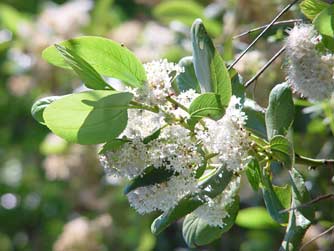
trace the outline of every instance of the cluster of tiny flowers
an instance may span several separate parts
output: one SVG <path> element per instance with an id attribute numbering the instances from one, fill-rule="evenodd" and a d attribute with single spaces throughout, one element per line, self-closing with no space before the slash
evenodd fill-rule
<path id="1" fill-rule="evenodd" d="M 246 164 L 248 145 L 247 133 L 243 128 L 247 117 L 241 110 L 240 100 L 233 96 L 223 118 L 218 121 L 203 119 L 204 124 L 197 125 L 195 133 L 182 126 L 182 121 L 189 118 L 189 114 L 185 111 L 199 94 L 192 90 L 188 90 L 177 95 L 174 91 L 172 85 L 173 78 L 184 71 L 181 67 L 165 60 L 150 62 L 145 65 L 147 77 L 147 82 L 143 87 L 135 89 L 129 89 L 134 95 L 136 101 L 147 105 L 159 107 L 159 112 L 155 113 L 146 110 L 136 109 L 130 109 L 127 127 L 120 137 L 125 141 L 117 149 L 108 151 L 99 158 L 108 173 L 120 178 L 132 179 L 143 176 L 147 167 L 159 169 L 163 168 L 172 172 L 169 179 L 160 183 L 137 188 L 131 191 L 127 195 L 130 205 L 141 214 L 152 212 L 158 210 L 164 212 L 176 206 L 179 200 L 184 196 L 198 191 L 198 181 L 195 177 L 196 172 L 204 162 L 202 150 L 199 150 L 199 145 L 205 147 L 208 152 L 217 154 L 215 158 L 211 160 L 213 167 L 216 163 L 217 166 L 226 165 L 228 169 L 237 172 L 243 169 Z M 221 220 L 226 216 L 222 210 L 223 203 L 231 203 L 226 198 L 227 194 L 223 194 L 214 199 L 207 199 L 207 205 L 198 209 L 199 212 L 217 209 L 216 213 L 212 214 L 212 220 L 221 217 L 217 224 L 222 226 Z M 145 138 L 158 130 L 160 136 L 145 143 Z M 169 102 L 168 97 L 172 98 L 176 102 Z M 221 203 L 222 199 L 226 202 Z"/>
<path id="2" fill-rule="evenodd" d="M 207 202 L 203 205 L 196 209 L 193 213 L 200 219 L 204 221 L 209 225 L 214 226 L 224 227 L 225 223 L 224 222 L 226 218 L 230 217 L 229 212 L 225 209 L 233 203 L 237 194 L 240 184 L 240 177 L 236 177 L 233 181 L 231 181 L 224 191 L 219 195 L 212 199 L 207 197 Z"/>
<path id="3" fill-rule="evenodd" d="M 174 94 L 174 91 L 172 87 L 172 83 L 176 76 L 177 76 L 184 71 L 184 68 L 176 64 L 169 62 L 165 59 L 161 59 L 161 60 L 149 62 L 144 65 L 147 77 L 147 83 L 142 87 L 134 90 L 135 97 L 138 101 L 146 103 L 152 105 L 157 105 L 162 104 L 166 102 L 166 97 Z"/>
<path id="4" fill-rule="evenodd" d="M 249 161 L 248 152 L 250 144 L 250 140 L 248 138 L 248 134 L 244 128 L 247 118 L 246 114 L 240 109 L 240 99 L 234 96 L 232 96 L 228 107 L 224 116 L 220 120 L 216 121 L 204 118 L 205 126 L 204 130 L 202 125 L 198 124 L 197 129 L 197 136 L 208 149 L 210 152 L 218 154 L 213 161 L 218 165 L 225 164 L 227 168 L 232 171 L 239 172 L 245 168 Z"/>
<path id="5" fill-rule="evenodd" d="M 330 97 L 334 91 L 334 55 L 329 53 L 320 53 L 317 49 L 317 44 L 321 43 L 321 38 L 312 25 L 303 24 L 294 27 L 289 33 L 289 35 L 286 41 L 288 64 L 289 64 L 287 80 L 290 85 L 298 92 L 312 101 L 319 101 Z"/>

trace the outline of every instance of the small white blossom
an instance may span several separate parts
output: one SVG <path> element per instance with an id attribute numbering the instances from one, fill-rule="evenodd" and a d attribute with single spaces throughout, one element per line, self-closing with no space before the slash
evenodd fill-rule
<path id="1" fill-rule="evenodd" d="M 190 193 L 193 193 L 197 191 L 197 184 L 196 179 L 191 176 L 178 175 L 180 176 L 172 176 L 171 179 L 166 182 L 149 186 L 143 187 L 138 188 L 131 192 L 127 195 L 131 206 L 136 209 L 137 213 L 143 214 L 148 213 L 159 210 L 164 212 L 176 206 L 179 200 L 184 196 Z"/>
<path id="2" fill-rule="evenodd" d="M 134 89 L 135 98 L 140 101 L 153 105 L 157 105 L 166 102 L 166 97 L 174 94 L 174 91 L 172 87 L 172 83 L 176 76 L 183 72 L 184 70 L 182 67 L 176 64 L 168 62 L 166 59 L 161 59 L 161 60 L 149 62 L 144 65 L 147 77 L 147 83 L 143 87 Z"/>
<path id="3" fill-rule="evenodd" d="M 218 164 L 223 163 L 227 165 L 227 169 L 238 172 L 244 169 L 248 162 L 248 151 L 250 142 L 248 138 L 248 134 L 244 128 L 247 118 L 246 114 L 240 109 L 240 99 L 232 95 L 228 108 L 226 110 L 225 115 L 220 120 L 216 121 L 209 119 L 204 119 L 206 128 L 203 131 L 202 125 L 198 124 L 197 127 L 197 133 L 198 137 L 203 143 L 212 153 L 216 153 L 217 157 L 214 161 Z"/>
<path id="4" fill-rule="evenodd" d="M 237 192 L 240 185 L 240 177 L 236 177 L 233 181 L 232 180 L 223 192 L 219 195 L 212 199 L 208 198 L 207 202 L 203 205 L 196 209 L 193 213 L 199 218 L 205 221 L 208 225 L 215 226 L 224 227 L 225 224 L 224 221 L 226 218 L 230 217 L 229 213 L 226 211 L 226 207 L 232 203 L 233 203 Z"/>
<path id="5" fill-rule="evenodd" d="M 149 161 L 148 146 L 144 144 L 140 138 L 135 138 L 130 141 L 125 143 L 117 150 L 113 151 L 109 151 L 103 155 L 100 155 L 100 162 L 107 174 L 116 176 L 121 177 L 125 177 L 130 179 L 135 177 L 141 174 L 144 169 L 149 166 Z"/>
<path id="6" fill-rule="evenodd" d="M 321 54 L 316 48 L 316 45 L 321 42 L 321 38 L 312 25 L 297 25 L 289 32 L 289 36 L 286 41 L 288 62 L 289 64 L 287 80 L 290 85 L 298 92 L 312 101 L 319 101 L 330 97 L 334 91 L 334 54 L 326 53 Z"/>

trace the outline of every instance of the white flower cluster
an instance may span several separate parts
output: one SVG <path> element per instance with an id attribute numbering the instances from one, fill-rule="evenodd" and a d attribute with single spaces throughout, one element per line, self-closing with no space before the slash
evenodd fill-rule
<path id="1" fill-rule="evenodd" d="M 150 62 L 144 65 L 147 77 L 147 82 L 143 87 L 135 89 L 135 96 L 138 101 L 144 102 L 151 105 L 160 105 L 166 102 L 166 97 L 174 95 L 174 91 L 172 87 L 172 83 L 176 76 L 183 72 L 184 70 L 183 68 L 176 64 L 168 62 L 165 58 L 160 60 Z"/>
<path id="2" fill-rule="evenodd" d="M 289 64 L 287 80 L 290 85 L 298 92 L 312 101 L 319 101 L 330 97 L 334 91 L 334 55 L 330 53 L 322 53 L 317 50 L 317 44 L 321 42 L 321 38 L 312 25 L 303 24 L 296 26 L 289 32 L 289 36 L 286 41 L 288 62 Z"/>
<path id="3" fill-rule="evenodd" d="M 208 119 L 204 119 L 206 129 L 200 124 L 197 125 L 197 133 L 198 137 L 210 152 L 218 154 L 213 160 L 214 164 L 221 165 L 222 163 L 226 164 L 227 168 L 232 171 L 238 172 L 244 169 L 248 163 L 249 160 L 248 155 L 248 151 L 250 143 L 247 133 L 244 128 L 246 122 L 247 116 L 240 108 L 240 99 L 232 96 L 228 107 L 224 116 L 220 120 L 216 121 Z"/>
<path id="4" fill-rule="evenodd" d="M 204 221 L 208 224 L 212 226 L 217 226 L 222 227 L 226 226 L 224 222 L 226 218 L 230 217 L 229 213 L 226 211 L 226 207 L 230 206 L 234 201 L 236 195 L 240 185 L 240 177 L 236 177 L 233 181 L 231 181 L 225 190 L 219 195 L 213 199 L 209 198 L 208 199 L 207 203 L 203 205 L 198 208 L 193 212 L 196 216 Z"/>
<path id="5" fill-rule="evenodd" d="M 159 210 L 165 212 L 175 206 L 181 198 L 188 194 L 198 191 L 198 181 L 195 177 L 197 170 L 205 163 L 203 153 L 216 153 L 216 157 L 209 160 L 211 167 L 226 165 L 228 169 L 237 172 L 243 170 L 247 160 L 247 153 L 249 144 L 248 135 L 244 129 L 246 116 L 241 110 L 240 100 L 233 96 L 224 116 L 219 120 L 203 119 L 193 131 L 183 125 L 189 115 L 186 111 L 194 99 L 199 95 L 193 89 L 176 95 L 172 86 L 173 79 L 184 70 L 180 66 L 170 63 L 165 60 L 159 60 L 145 65 L 148 80 L 146 85 L 139 89 L 130 89 L 134 94 L 136 101 L 147 105 L 159 107 L 159 113 L 138 109 L 129 111 L 129 118 L 127 128 L 120 137 L 124 140 L 124 143 L 115 150 L 109 151 L 100 156 L 100 161 L 108 173 L 117 177 L 131 179 L 142 176 L 148 167 L 170 171 L 171 177 L 163 182 L 134 189 L 127 194 L 130 205 L 142 214 Z M 212 214 L 212 219 L 221 218 L 217 224 L 222 225 L 223 214 L 221 201 L 226 199 L 227 195 L 223 194 L 214 199 L 208 199 L 207 205 L 201 207 L 198 212 L 217 209 L 216 214 Z M 160 129 L 159 135 L 147 143 L 143 140 L 150 135 Z M 167 97 L 171 98 L 176 102 L 171 102 Z"/>

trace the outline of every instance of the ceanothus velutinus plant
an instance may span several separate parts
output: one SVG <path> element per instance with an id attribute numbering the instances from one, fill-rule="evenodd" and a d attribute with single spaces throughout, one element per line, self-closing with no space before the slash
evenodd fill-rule
<path id="1" fill-rule="evenodd" d="M 317 74 L 310 73 L 309 78 L 300 72 L 307 70 L 299 67 L 313 67 L 305 58 L 317 55 L 320 61 L 333 55 L 333 36 L 327 36 L 322 29 L 327 19 L 321 16 L 333 12 L 333 6 L 325 6 L 316 17 L 315 25 L 298 25 L 290 33 L 287 44 L 289 66 L 287 82 L 275 86 L 271 92 L 267 109 L 262 109 L 253 101 L 246 98 L 241 76 L 232 68 L 233 62 L 228 69 L 207 33 L 201 20 L 195 20 L 191 30 L 193 55 L 182 59 L 177 65 L 166 60 L 158 60 L 143 65 L 128 49 L 113 41 L 98 37 L 81 37 L 68 40 L 47 48 L 43 53 L 43 58 L 57 66 L 74 70 L 89 90 L 59 97 L 49 97 L 38 100 L 32 107 L 32 113 L 37 121 L 47 126 L 51 131 L 70 142 L 82 144 L 103 144 L 99 153 L 101 162 L 107 173 L 130 180 L 124 191 L 131 206 L 141 214 L 157 211 L 162 213 L 152 224 L 152 232 L 158 234 L 176 220 L 185 217 L 183 224 L 183 236 L 190 247 L 205 245 L 218 238 L 232 227 L 239 209 L 239 195 L 240 179 L 246 176 L 255 191 L 261 188 L 267 209 L 272 218 L 282 225 L 287 225 L 287 232 L 281 250 L 297 250 L 306 231 L 314 220 L 314 208 L 300 206 L 311 201 L 301 173 L 294 167 L 295 163 L 317 166 L 325 165 L 333 161 L 306 158 L 295 153 L 293 145 L 287 136 L 294 119 L 294 104 L 291 87 L 312 100 L 313 96 L 303 90 Z M 291 183 L 288 188 L 273 186 L 270 165 L 274 162 L 280 163 L 289 171 Z M 121 80 L 124 86 L 117 90 L 105 81 L 103 75 Z M 324 80 L 333 88 L 333 78 Z M 303 37 L 294 34 L 298 32 L 309 34 Z M 325 98 L 323 94 L 319 94 L 319 98 Z"/>

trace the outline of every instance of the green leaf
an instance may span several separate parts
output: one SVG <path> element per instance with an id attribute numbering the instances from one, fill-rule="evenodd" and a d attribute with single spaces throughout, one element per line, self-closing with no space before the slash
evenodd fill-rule
<path id="1" fill-rule="evenodd" d="M 202 22 L 200 19 L 196 19 L 192 26 L 191 33 L 192 38 L 193 54 L 193 59 L 196 76 L 200 84 L 201 90 L 202 93 L 209 92 L 213 92 L 220 95 L 222 105 L 228 105 L 232 92 L 231 81 L 230 76 L 225 65 L 225 63 L 219 53 L 214 46 L 212 40 L 208 35 Z"/>
<path id="2" fill-rule="evenodd" d="M 248 99 L 249 102 L 246 102 L 244 105 L 243 110 L 247 116 L 246 124 L 246 128 L 253 133 L 258 136 L 265 139 L 267 138 L 266 128 L 265 121 L 265 114 L 261 107 L 258 105 L 253 101 Z"/>
<path id="3" fill-rule="evenodd" d="M 186 57 L 182 58 L 179 62 L 179 65 L 184 68 L 185 71 L 177 76 L 175 81 L 179 92 L 188 91 L 186 90 L 192 89 L 196 91 L 198 93 L 200 93 L 200 87 L 196 77 L 193 63 L 193 59 L 190 55 L 190 57 Z"/>
<path id="4" fill-rule="evenodd" d="M 65 96 L 51 96 L 49 97 L 41 98 L 34 103 L 31 109 L 31 113 L 35 120 L 41 124 L 45 124 L 45 122 L 43 116 L 44 111 L 50 104 L 59 99 Z"/>
<path id="5" fill-rule="evenodd" d="M 220 24 L 218 22 L 207 19 L 204 15 L 204 8 L 200 5 L 194 1 L 188 0 L 181 1 L 175 0 L 165 1 L 159 4 L 154 8 L 153 13 L 156 18 L 166 24 L 168 24 L 173 21 L 179 21 L 185 25 L 190 27 L 195 19 L 199 18 L 203 19 L 205 24 L 208 28 L 208 32 L 213 36 L 218 36 L 221 32 L 222 29 Z"/>
<path id="6" fill-rule="evenodd" d="M 261 182 L 261 172 L 258 161 L 254 158 L 247 164 L 246 175 L 248 179 L 248 180 L 254 191 L 257 191 Z"/>
<path id="7" fill-rule="evenodd" d="M 123 92 L 96 90 L 72 94 L 62 98 L 54 102 L 47 107 L 43 113 L 43 117 L 47 126 L 49 127 L 51 131 L 70 142 L 82 144 L 96 144 L 110 141 L 115 138 L 125 129 L 127 122 L 127 105 L 131 100 L 133 95 L 131 93 Z"/>
<path id="8" fill-rule="evenodd" d="M 285 135 L 292 124 L 294 117 L 294 105 L 292 97 L 292 93 L 290 88 L 287 83 L 283 83 L 275 86 L 272 90 L 270 94 L 268 107 L 265 116 L 266 125 L 268 138 L 270 139 L 276 135 Z"/>
<path id="9" fill-rule="evenodd" d="M 205 203 L 207 197 L 213 198 L 222 192 L 227 186 L 233 177 L 233 173 L 229 171 L 222 167 L 217 170 L 207 179 L 200 184 L 201 191 L 194 194 L 189 194 L 182 198 L 175 207 L 171 209 L 164 213 L 154 220 L 151 226 L 151 230 L 153 234 L 159 234 L 165 229 L 173 222 L 183 217 Z"/>
<path id="10" fill-rule="evenodd" d="M 78 75 L 88 88 L 99 90 L 109 89 L 113 88 L 107 84 L 103 79 L 99 73 L 86 61 L 75 53 L 75 52 L 62 46 L 56 44 L 55 46 L 56 48 L 66 61 Z"/>
<path id="11" fill-rule="evenodd" d="M 317 30 L 322 36 L 322 41 L 327 48 L 333 51 L 334 51 L 334 5 L 330 5 L 330 6 L 322 10 L 317 17 L 313 20 L 314 25 Z"/>
<path id="12" fill-rule="evenodd" d="M 245 87 L 243 83 L 243 79 L 241 75 L 233 69 L 231 69 L 230 72 L 231 81 L 232 89 L 232 95 L 233 95 L 240 98 L 241 104 L 244 104 L 246 97 Z"/>
<path id="13" fill-rule="evenodd" d="M 299 5 L 302 12 L 305 16 L 311 20 L 313 20 L 321 11 L 329 6 L 329 4 L 324 2 L 325 1 L 313 0 L 304 0 Z"/>
<path id="14" fill-rule="evenodd" d="M 241 227 L 252 229 L 271 229 L 271 228 L 279 226 L 270 216 L 265 208 L 261 207 L 250 207 L 252 208 L 248 208 L 240 210 L 236 219 L 235 223 Z"/>
<path id="15" fill-rule="evenodd" d="M 127 142 L 128 141 L 121 139 L 113 139 L 104 144 L 99 152 L 99 154 L 104 154 L 108 151 L 115 151 L 119 149 L 121 149 L 119 148 Z"/>
<path id="16" fill-rule="evenodd" d="M 204 219 L 198 217 L 193 213 L 186 216 L 184 220 L 183 225 L 182 231 L 184 239 L 188 246 L 192 248 L 199 246 L 207 245 L 213 241 L 220 238 L 222 234 L 228 231 L 234 224 L 239 208 L 239 196 L 233 196 L 233 201 L 224 207 L 224 210 L 230 215 L 226 217 L 223 220 L 225 224 L 223 227 L 209 225 Z"/>
<path id="17" fill-rule="evenodd" d="M 133 87 L 140 87 L 146 79 L 145 71 L 143 66 L 133 53 L 123 46 L 122 45 L 111 40 L 100 37 L 88 36 L 84 36 L 61 42 L 60 45 L 75 52 L 79 56 L 94 68 L 99 74 L 119 79 L 123 81 L 124 83 Z M 45 60 L 54 65 L 64 68 L 71 68 L 64 59 L 58 52 L 55 46 L 51 46 L 44 50 L 42 55 Z"/>
<path id="18" fill-rule="evenodd" d="M 156 139 L 160 136 L 161 130 L 161 128 L 159 128 L 150 135 L 149 135 L 143 139 L 143 143 L 146 144 L 147 144 L 152 141 Z"/>
<path id="19" fill-rule="evenodd" d="M 273 186 L 269 175 L 265 174 L 263 176 L 263 186 L 262 191 L 265 204 L 268 211 L 270 215 L 274 220 L 280 224 L 286 224 L 288 221 L 289 214 L 287 212 L 283 213 L 280 212 L 285 209 L 284 205 L 287 199 L 282 196 L 282 193 L 279 192 L 280 196 L 279 197 L 277 192 L 281 189 L 280 188 Z M 287 193 L 286 196 L 290 196 Z"/>
<path id="20" fill-rule="evenodd" d="M 284 137 L 280 135 L 275 135 L 270 141 L 270 148 L 272 152 L 273 157 L 278 160 L 284 164 L 286 168 L 290 168 L 293 166 L 294 160 L 294 150 L 292 144 Z"/>
<path id="21" fill-rule="evenodd" d="M 15 33 L 17 33 L 19 29 L 21 24 L 27 21 L 28 21 L 26 16 L 24 16 L 23 12 L 18 10 L 14 8 L 10 5 L 9 4 L 1 3 L 0 6 L 0 27 L 2 27 L 6 28 Z"/>
<path id="22" fill-rule="evenodd" d="M 188 111 L 192 118 L 199 119 L 204 117 L 208 117 L 217 120 L 221 118 L 224 114 L 225 112 L 225 108 L 222 104 L 221 101 L 220 96 L 214 93 L 203 93 L 194 100 L 193 101 L 190 106 Z"/>
<path id="23" fill-rule="evenodd" d="M 284 239 L 281 245 L 280 251 L 298 251 L 303 238 L 307 230 L 312 223 L 314 216 L 314 210 L 311 206 L 307 208 L 298 208 L 292 211 L 291 211 L 288 225 Z M 293 170 L 289 171 L 292 185 L 292 200 L 291 207 L 297 207 L 305 203 L 309 202 L 310 196 L 305 186 L 304 180 L 300 173 L 295 169 L 291 169 Z"/>
<path id="24" fill-rule="evenodd" d="M 126 187 L 124 191 L 125 195 L 137 188 L 156 184 L 164 182 L 169 180 L 172 175 L 173 177 L 174 171 L 166 169 L 167 168 L 156 168 L 152 166 L 149 166 L 138 176 L 132 179 L 130 183 Z"/>

